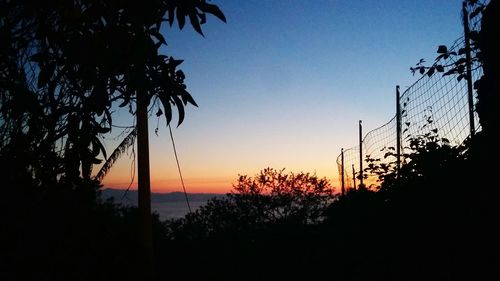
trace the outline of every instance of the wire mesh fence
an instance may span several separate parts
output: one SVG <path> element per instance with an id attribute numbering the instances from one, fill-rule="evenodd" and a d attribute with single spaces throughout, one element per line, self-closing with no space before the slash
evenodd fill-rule
<path id="1" fill-rule="evenodd" d="M 443 75 L 443 73 L 436 73 L 432 75 L 425 74 L 405 90 L 399 97 L 401 128 L 400 142 L 401 156 L 400 161 L 404 162 L 404 155 L 409 152 L 409 142 L 411 138 L 424 135 L 431 132 L 452 145 L 460 145 L 470 136 L 472 132 L 480 130 L 478 115 L 473 109 L 474 105 L 469 103 L 468 80 L 458 75 Z M 363 138 L 361 144 L 344 150 L 337 158 L 337 162 L 341 184 L 343 173 L 345 191 L 354 188 L 360 184 L 359 180 L 363 177 L 365 187 L 376 188 L 380 183 L 378 176 L 370 171 L 370 164 L 374 160 L 388 167 L 395 166 L 396 160 L 395 151 L 397 147 L 397 114 L 387 123 L 367 133 Z M 477 60 L 470 62 L 471 69 L 472 84 L 482 76 L 482 70 Z M 454 52 L 461 55 L 460 50 L 465 48 L 465 37 L 460 37 L 448 48 L 448 52 Z M 459 59 L 463 59 L 464 55 L 446 57 L 440 63 L 444 65 L 454 65 Z M 471 29 L 478 31 L 480 27 L 480 20 L 476 17 L 470 23 Z M 363 173 L 360 173 L 360 145 L 362 149 Z M 474 90 L 473 104 L 476 100 L 476 94 Z M 470 111 L 474 115 L 471 123 Z"/>

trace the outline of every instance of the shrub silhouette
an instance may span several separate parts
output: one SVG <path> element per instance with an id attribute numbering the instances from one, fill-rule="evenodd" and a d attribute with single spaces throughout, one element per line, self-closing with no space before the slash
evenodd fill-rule
<path id="1" fill-rule="evenodd" d="M 303 214 L 300 208 L 276 219 L 270 214 L 283 214 L 283 208 L 295 205 L 285 196 L 273 202 L 271 190 L 281 185 L 269 184 L 269 190 L 264 186 L 280 176 L 280 171 L 266 169 L 254 178 L 242 176 L 234 186 L 241 192 L 232 192 L 224 198 L 210 201 L 207 206 L 181 220 L 167 222 L 165 226 L 170 240 L 166 242 L 176 258 L 165 257 L 165 262 L 172 263 L 179 270 L 172 273 L 177 275 L 193 266 L 201 270 L 195 277 L 213 280 L 230 280 L 237 276 L 258 279 L 273 278 L 290 280 L 322 278 L 328 280 L 491 280 L 500 264 L 498 253 L 497 231 L 494 227 L 498 214 L 494 212 L 494 199 L 487 201 L 480 195 L 474 193 L 475 179 L 468 173 L 481 163 L 475 162 L 469 142 L 461 146 L 453 146 L 445 139 L 440 138 L 435 131 L 411 139 L 411 150 L 406 156 L 408 160 L 401 168 L 398 176 L 393 169 L 384 174 L 384 179 L 378 191 L 363 189 L 348 192 L 344 197 L 330 198 L 323 212 L 313 212 L 317 217 L 302 216 L 298 221 L 294 214 Z M 175 259 L 190 259 L 189 266 L 184 265 Z M 252 265 L 257 261 L 263 265 L 268 265 L 265 270 Z M 219 269 L 220 263 L 226 266 Z"/>
<path id="2" fill-rule="evenodd" d="M 302 225 L 318 223 L 323 219 L 323 211 L 334 199 L 333 189 L 325 178 L 321 179 L 308 173 L 286 174 L 284 169 L 280 170 L 266 168 L 253 178 L 245 175 L 240 175 L 237 181 L 233 186 L 233 190 L 223 198 L 216 198 L 209 200 L 205 206 L 181 219 L 171 222 L 174 236 L 179 237 L 199 237 L 200 234 L 208 236 L 215 235 L 219 233 L 243 233 L 251 229 L 257 229 L 273 224 L 297 224 Z"/>

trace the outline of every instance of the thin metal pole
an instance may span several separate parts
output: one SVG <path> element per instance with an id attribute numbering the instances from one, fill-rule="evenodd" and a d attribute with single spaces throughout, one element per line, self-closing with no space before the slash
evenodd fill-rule
<path id="1" fill-rule="evenodd" d="M 139 222 L 138 237 L 142 246 L 143 255 L 142 259 L 143 280 L 151 280 L 153 271 L 152 265 L 153 265 L 152 227 L 151 206 L 150 181 L 149 153 L 148 130 L 148 122 L 147 111 L 149 101 L 145 93 L 139 93 L 137 99 L 137 146 L 138 168 L 138 202 Z"/>
<path id="2" fill-rule="evenodd" d="M 359 151 L 360 169 L 359 171 L 360 175 L 360 188 L 364 188 L 363 181 L 363 158 L 362 139 L 362 120 L 359 120 Z"/>
<path id="3" fill-rule="evenodd" d="M 344 151 L 342 147 L 341 152 L 341 184 L 341 193 L 343 197 L 345 194 L 345 187 L 344 170 Z"/>
<path id="4" fill-rule="evenodd" d="M 399 177 L 400 172 L 401 160 L 401 121 L 402 115 L 401 117 L 400 96 L 400 92 L 399 90 L 400 88 L 398 84 L 396 87 L 396 115 L 397 129 L 396 150 L 396 154 L 397 160 L 396 158 L 397 166 L 397 176 Z"/>
<path id="5" fill-rule="evenodd" d="M 466 73 L 468 96 L 469 113 L 470 125 L 470 134 L 471 138 L 474 136 L 475 132 L 474 111 L 473 94 L 473 88 L 471 64 L 471 57 L 470 36 L 470 32 L 468 19 L 468 15 L 466 7 L 466 1 L 464 1 L 462 9 L 463 13 L 464 37 L 465 41 L 466 69 Z"/>
<path id="6" fill-rule="evenodd" d="M 353 184 L 353 189 L 356 190 L 356 175 L 355 171 L 354 164 L 352 164 L 352 168 L 353 182 L 354 186 Z"/>

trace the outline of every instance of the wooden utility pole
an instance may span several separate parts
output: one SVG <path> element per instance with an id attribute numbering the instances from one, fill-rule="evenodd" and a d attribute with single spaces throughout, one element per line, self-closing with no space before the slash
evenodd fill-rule
<path id="1" fill-rule="evenodd" d="M 138 168 L 138 200 L 139 222 L 138 237 L 140 240 L 139 244 L 142 249 L 143 257 L 141 257 L 143 261 L 143 280 L 151 280 L 153 277 L 153 254 L 152 231 L 151 203 L 150 186 L 149 153 L 148 130 L 148 117 L 147 115 L 149 100 L 146 93 L 137 94 L 137 146 Z"/>

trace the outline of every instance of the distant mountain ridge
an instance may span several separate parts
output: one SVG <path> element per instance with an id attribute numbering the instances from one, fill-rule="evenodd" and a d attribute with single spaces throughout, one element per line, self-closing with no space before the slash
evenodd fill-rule
<path id="1" fill-rule="evenodd" d="M 101 197 L 104 201 L 110 198 L 114 198 L 115 203 L 134 204 L 137 202 L 138 195 L 137 190 L 131 190 L 127 191 L 122 189 L 108 188 L 104 188 L 100 190 L 101 192 Z M 183 192 L 169 192 L 167 193 L 151 193 L 151 202 L 154 203 L 177 202 L 186 200 Z M 189 201 L 206 201 L 215 197 L 224 197 L 226 194 L 210 193 L 187 193 Z M 125 199 L 121 200 L 126 192 Z"/>

